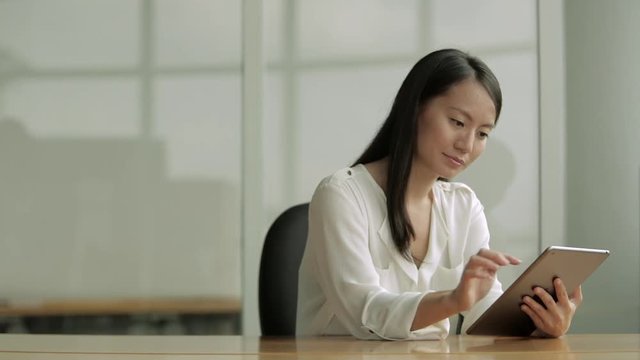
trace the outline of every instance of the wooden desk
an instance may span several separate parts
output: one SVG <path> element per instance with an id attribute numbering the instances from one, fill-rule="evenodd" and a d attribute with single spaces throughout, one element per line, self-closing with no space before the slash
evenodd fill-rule
<path id="1" fill-rule="evenodd" d="M 271 360 L 280 359 L 332 359 L 336 360 L 365 359 L 387 360 L 396 359 L 463 359 L 467 360 L 484 359 L 511 359 L 524 360 L 535 359 L 608 360 L 640 360 L 640 334 L 572 335 L 568 335 L 560 339 L 536 339 L 453 336 L 444 341 L 406 341 L 398 342 L 376 341 L 361 341 L 346 337 L 325 337 L 300 339 L 286 338 L 266 338 L 231 336 L 119 336 L 53 335 L 17 335 L 5 334 L 0 336 L 0 360 L 9 359 L 21 360 L 50 359 L 54 360 L 153 359 L 175 360 L 226 359 L 250 360 L 257 359 Z"/>
<path id="2" fill-rule="evenodd" d="M 175 333 L 178 328 L 179 333 L 194 334 L 239 334 L 240 328 L 241 300 L 231 298 L 200 297 L 198 298 L 143 298 L 87 299 L 62 299 L 56 300 L 11 302 L 0 305 L 0 332 L 9 332 L 13 331 L 46 334 L 126 334 L 131 332 L 161 334 L 169 328 Z"/>

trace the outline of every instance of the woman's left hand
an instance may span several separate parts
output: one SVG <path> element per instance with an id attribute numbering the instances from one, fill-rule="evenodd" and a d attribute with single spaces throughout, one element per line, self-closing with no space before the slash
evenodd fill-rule
<path id="1" fill-rule="evenodd" d="M 537 328 L 533 335 L 540 335 L 550 337 L 559 337 L 565 334 L 569 328 L 573 317 L 577 308 L 582 303 L 582 294 L 580 286 L 569 296 L 561 278 L 556 278 L 553 283 L 557 297 L 557 301 L 544 289 L 540 287 L 534 288 L 534 293 L 542 302 L 544 306 L 539 303 L 530 296 L 524 296 L 521 308 L 532 320 Z"/>

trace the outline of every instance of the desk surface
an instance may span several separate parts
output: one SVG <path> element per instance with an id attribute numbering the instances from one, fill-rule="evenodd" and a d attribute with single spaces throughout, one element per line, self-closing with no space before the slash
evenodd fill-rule
<path id="1" fill-rule="evenodd" d="M 200 359 L 274 359 L 377 359 L 381 360 L 430 358 L 428 359 L 516 359 L 520 360 L 537 359 L 599 359 L 613 360 L 640 359 L 640 334 L 572 335 L 568 335 L 560 339 L 500 338 L 475 336 L 452 336 L 443 341 L 403 341 L 399 342 L 377 341 L 361 341 L 346 337 L 327 337 L 296 339 L 292 338 L 267 338 L 232 336 L 101 336 L 79 335 L 26 335 L 0 334 L 0 359 L 31 360 L 35 359 L 72 360 L 135 359 L 195 360 Z"/>

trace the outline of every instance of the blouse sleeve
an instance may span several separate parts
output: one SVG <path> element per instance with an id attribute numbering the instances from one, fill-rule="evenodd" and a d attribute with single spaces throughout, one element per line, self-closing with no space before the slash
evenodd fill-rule
<path id="1" fill-rule="evenodd" d="M 482 248 L 489 248 L 489 242 L 490 236 L 486 219 L 483 208 L 479 201 L 474 198 L 474 214 L 471 219 L 468 234 L 469 238 L 465 250 L 464 258 L 468 259 Z M 501 283 L 496 279 L 491 288 L 486 296 L 478 302 L 470 309 L 462 314 L 464 318 L 462 329 L 462 334 L 465 334 L 467 330 L 482 314 L 486 310 L 500 297 L 503 292 Z"/>
<path id="2" fill-rule="evenodd" d="M 425 293 L 415 292 L 392 293 L 380 286 L 380 279 L 373 262 L 368 245 L 369 240 L 367 215 L 358 202 L 355 190 L 344 184 L 337 185 L 330 182 L 319 185 L 310 205 L 308 247 L 311 247 L 311 254 L 319 284 L 332 311 L 340 322 L 353 336 L 363 339 L 419 339 L 440 338 L 440 331 L 410 330 L 418 305 Z"/>

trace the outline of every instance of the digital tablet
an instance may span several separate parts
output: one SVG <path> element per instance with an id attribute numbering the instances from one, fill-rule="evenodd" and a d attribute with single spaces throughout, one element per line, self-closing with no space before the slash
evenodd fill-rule
<path id="1" fill-rule="evenodd" d="M 542 287 L 555 297 L 553 281 L 556 277 L 560 277 L 564 283 L 569 295 L 591 275 L 596 269 L 609 255 L 609 250 L 566 247 L 560 246 L 549 246 L 515 281 L 467 330 L 467 334 L 474 335 L 517 336 L 529 336 L 536 328 L 532 321 L 520 308 L 523 296 L 528 295 L 537 299 L 532 290 L 536 286 Z"/>

